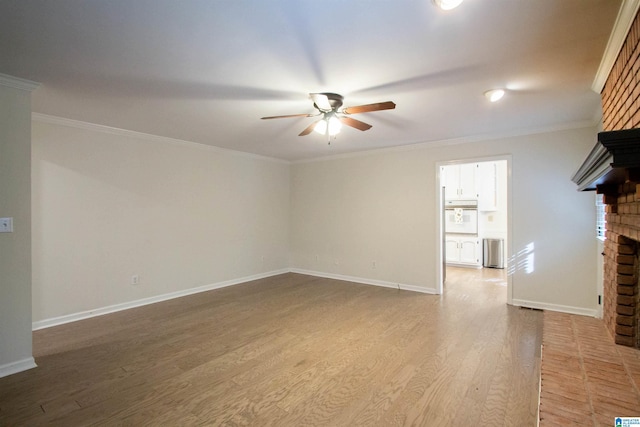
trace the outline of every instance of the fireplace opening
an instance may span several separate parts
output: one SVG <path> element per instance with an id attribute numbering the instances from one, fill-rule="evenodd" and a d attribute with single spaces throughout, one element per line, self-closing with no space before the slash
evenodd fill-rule
<path id="1" fill-rule="evenodd" d="M 640 324 L 640 319 L 638 311 L 638 277 L 640 277 L 640 242 L 623 237 L 617 246 L 618 252 L 616 259 L 616 287 L 615 326 L 615 341 L 619 344 L 636 348 L 640 348 L 640 337 L 638 333 L 638 329 Z"/>

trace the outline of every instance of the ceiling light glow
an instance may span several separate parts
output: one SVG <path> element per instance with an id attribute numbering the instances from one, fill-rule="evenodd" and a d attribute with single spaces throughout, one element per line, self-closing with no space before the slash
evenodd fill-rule
<path id="1" fill-rule="evenodd" d="M 313 130 L 320 134 L 326 134 L 328 129 L 328 133 L 331 137 L 337 135 L 341 130 L 342 124 L 338 118 L 334 114 L 330 117 L 326 117 L 322 120 L 318 121 Z"/>
<path id="2" fill-rule="evenodd" d="M 496 102 L 502 98 L 506 92 L 502 89 L 494 89 L 492 90 L 486 91 L 484 94 L 490 102 Z"/>
<path id="3" fill-rule="evenodd" d="M 320 134 L 325 134 L 327 129 L 327 121 L 325 120 L 321 120 L 317 122 L 314 128 L 314 131 Z"/>
<path id="4" fill-rule="evenodd" d="M 442 10 L 450 10 L 455 8 L 459 6 L 463 1 L 464 0 L 433 0 L 433 2 L 436 6 Z"/>
<path id="5" fill-rule="evenodd" d="M 333 136 L 339 133 L 343 124 L 340 121 L 336 116 L 332 116 L 328 121 L 329 135 Z"/>

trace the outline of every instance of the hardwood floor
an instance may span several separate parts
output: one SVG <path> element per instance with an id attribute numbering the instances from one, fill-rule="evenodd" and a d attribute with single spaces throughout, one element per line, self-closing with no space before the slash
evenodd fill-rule
<path id="1" fill-rule="evenodd" d="M 287 274 L 34 332 L 35 369 L 0 379 L 0 426 L 67 425 L 265 425 L 284 426 L 317 425 L 532 426 L 536 425 L 542 319 L 542 312 L 507 306 L 504 270 L 477 271 L 450 268 L 443 297 L 292 274 Z"/>

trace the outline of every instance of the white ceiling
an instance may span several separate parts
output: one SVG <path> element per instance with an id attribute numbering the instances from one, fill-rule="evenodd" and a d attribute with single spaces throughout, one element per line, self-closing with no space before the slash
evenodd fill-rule
<path id="1" fill-rule="evenodd" d="M 0 73 L 43 83 L 33 94 L 34 112 L 195 142 L 289 160 L 296 160 L 399 145 L 471 139 L 560 128 L 592 123 L 598 115 L 600 98 L 591 88 L 621 3 L 617 0 L 467 0 L 457 9 L 443 13 L 428 0 L 53 0 L 0 0 Z M 261 116 L 314 112 L 308 92 L 340 92 L 348 106 L 391 100 L 398 104 L 395 110 L 359 114 L 353 117 L 373 125 L 367 132 L 345 128 L 329 146 L 322 135 L 296 136 L 315 119 L 307 118 L 260 120 Z M 496 86 L 510 89 L 503 101 L 489 104 L 482 93 Z"/>

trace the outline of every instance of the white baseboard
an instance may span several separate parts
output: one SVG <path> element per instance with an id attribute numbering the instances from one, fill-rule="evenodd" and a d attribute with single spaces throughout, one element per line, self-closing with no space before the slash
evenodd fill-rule
<path id="1" fill-rule="evenodd" d="M 473 269 L 482 269 L 483 267 L 482 265 L 478 264 L 466 264 L 460 263 L 450 262 L 445 264 L 448 266 Z"/>
<path id="2" fill-rule="evenodd" d="M 38 330 L 90 318 L 151 304 L 181 297 L 248 282 L 287 273 L 291 270 L 288 269 L 278 270 L 230 280 L 188 289 L 146 298 L 85 311 L 57 317 L 36 321 L 32 323 L 32 330 Z"/>
<path id="3" fill-rule="evenodd" d="M 33 357 L 30 357 L 25 359 L 3 365 L 0 365 L 0 378 L 18 373 L 24 371 L 37 367 L 37 366 Z"/>
<path id="4" fill-rule="evenodd" d="M 597 309 L 589 309 L 578 307 L 561 305 L 549 303 L 544 303 L 532 301 L 513 299 L 512 305 L 517 306 L 536 309 L 553 311 L 586 316 L 593 317 L 597 317 Z"/>
<path id="5" fill-rule="evenodd" d="M 337 274 L 314 271 L 302 269 L 292 268 L 289 272 L 313 276 L 333 279 L 347 281 L 362 284 L 391 288 L 410 291 L 429 294 L 437 294 L 436 290 L 432 288 L 427 288 L 411 285 L 403 284 L 395 282 L 390 282 L 384 281 Z"/>

